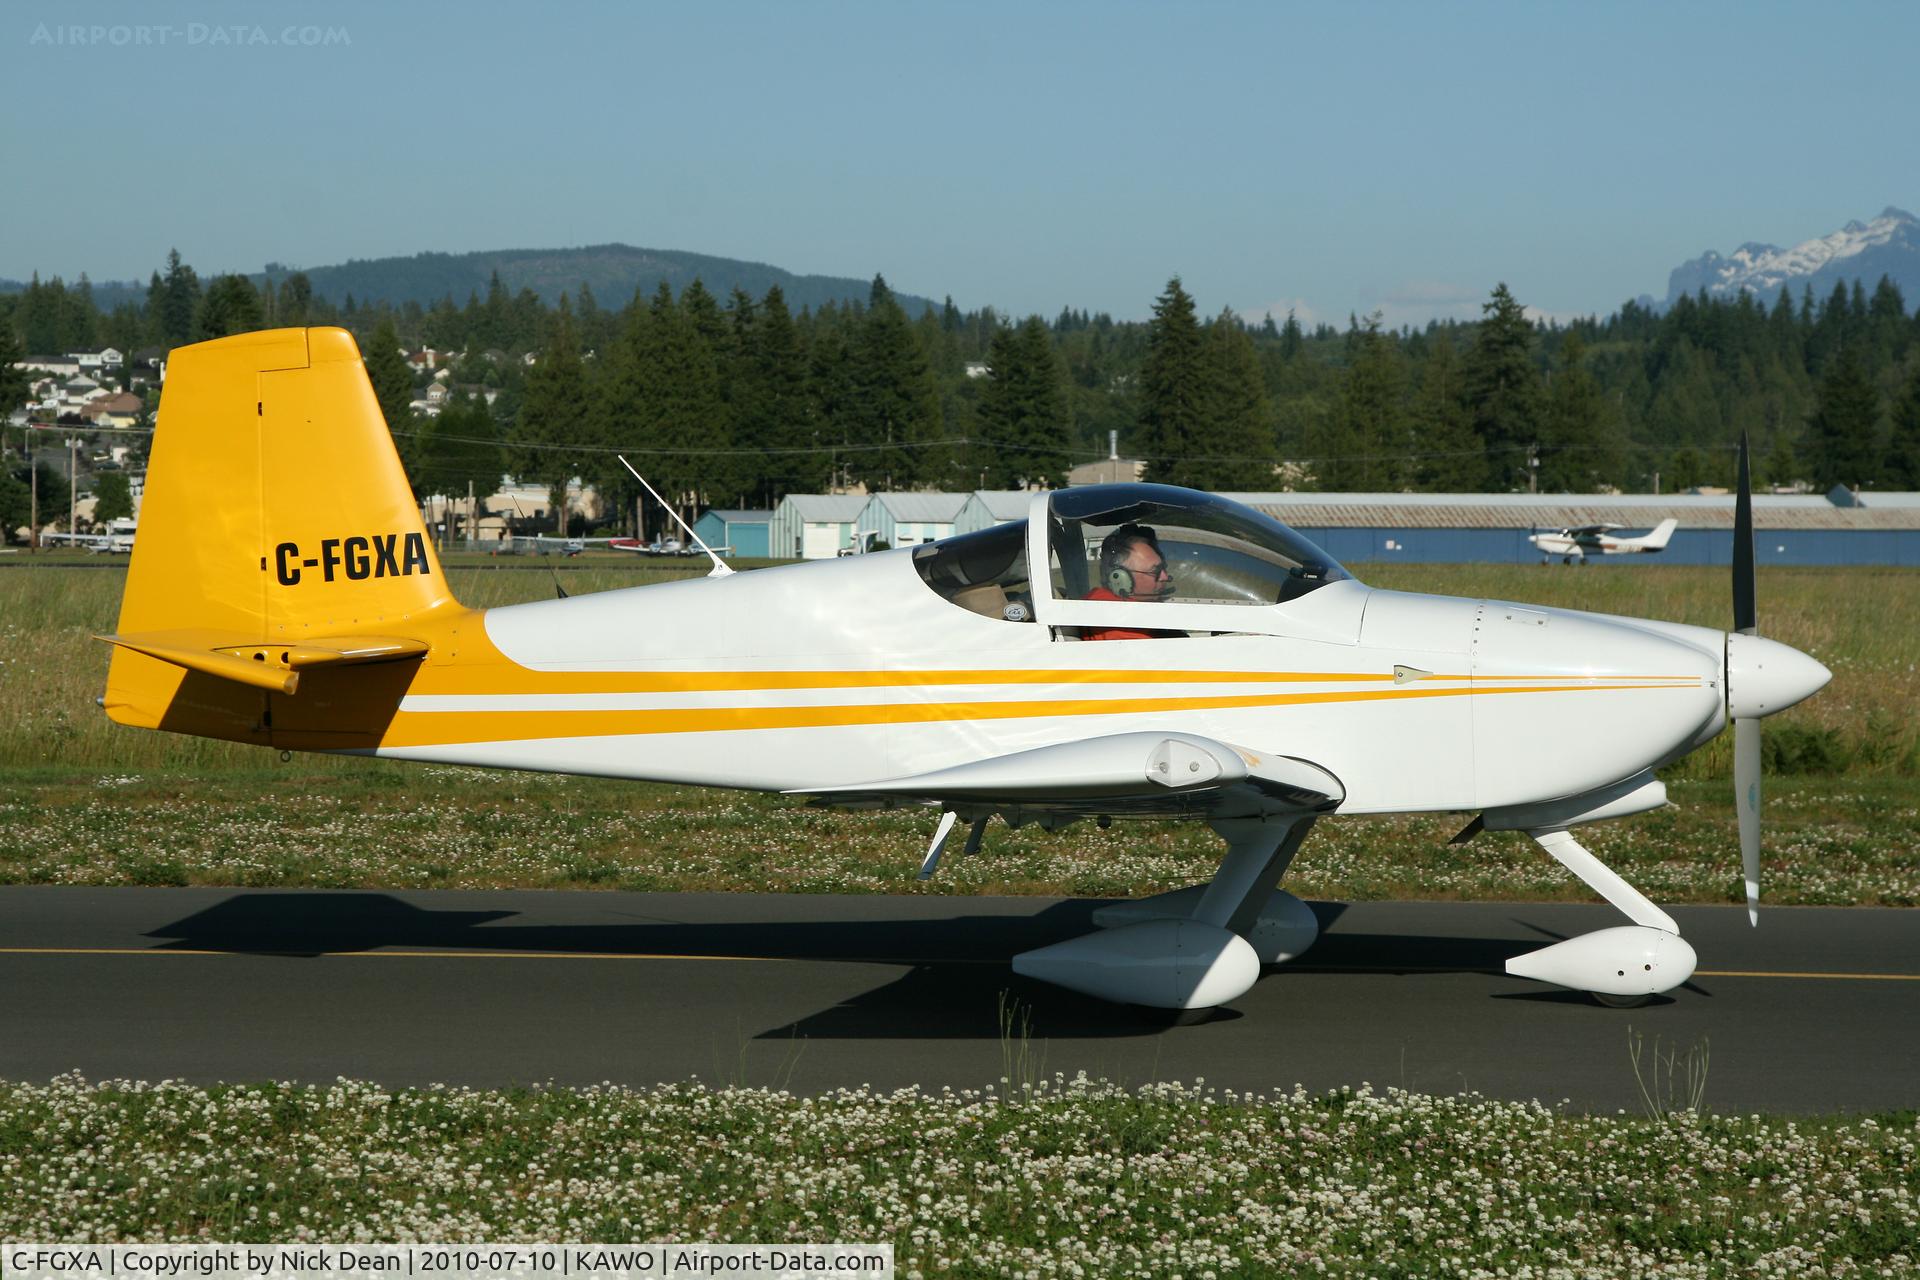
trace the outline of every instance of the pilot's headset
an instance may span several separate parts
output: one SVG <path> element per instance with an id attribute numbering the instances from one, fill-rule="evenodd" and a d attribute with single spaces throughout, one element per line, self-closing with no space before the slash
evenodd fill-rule
<path id="1" fill-rule="evenodd" d="M 1172 594 L 1171 580 L 1150 593 L 1142 595 L 1134 590 L 1135 572 L 1121 564 L 1135 543 L 1144 542 L 1164 559 L 1155 531 L 1147 525 L 1129 523 L 1116 528 L 1102 540 L 1099 557 L 1099 566 L 1102 582 L 1115 595 L 1124 600 L 1140 599 L 1153 600 L 1163 599 Z"/>

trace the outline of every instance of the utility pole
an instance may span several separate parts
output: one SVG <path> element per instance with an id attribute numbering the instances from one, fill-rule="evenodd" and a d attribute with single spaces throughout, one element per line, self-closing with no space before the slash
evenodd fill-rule
<path id="1" fill-rule="evenodd" d="M 29 547 L 30 553 L 35 552 L 39 549 L 38 490 L 38 471 L 31 442 L 32 427 L 29 423 L 27 430 L 27 458 L 30 475 L 31 503 Z"/>
<path id="2" fill-rule="evenodd" d="M 70 537 L 77 533 L 77 453 L 78 441 L 77 437 L 69 435 L 69 450 L 70 506 L 67 532 L 70 538 L 69 545 L 73 545 Z"/>

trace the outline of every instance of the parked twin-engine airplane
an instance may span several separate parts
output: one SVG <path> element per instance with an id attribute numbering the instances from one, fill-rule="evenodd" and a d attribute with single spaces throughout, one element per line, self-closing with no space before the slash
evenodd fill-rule
<path id="1" fill-rule="evenodd" d="M 1537 532 L 1530 535 L 1528 541 L 1549 560 L 1559 554 L 1565 564 L 1590 554 L 1605 555 L 1660 552 L 1665 548 L 1677 525 L 1677 519 L 1667 517 L 1645 535 L 1628 538 L 1614 537 L 1612 532 L 1625 526 L 1605 523 L 1565 528 L 1554 532 Z"/>
<path id="2" fill-rule="evenodd" d="M 1268 964 L 1298 955 L 1316 936 L 1312 912 L 1276 886 L 1319 815 L 1459 810 L 1478 828 L 1524 831 L 1633 921 L 1513 959 L 1509 971 L 1631 1002 L 1685 982 L 1696 960 L 1672 919 L 1586 852 L 1571 829 L 1663 804 L 1655 771 L 1733 724 L 1749 907 L 1758 899 L 1758 720 L 1815 693 L 1830 677 L 1818 661 L 1753 633 L 1751 523 L 1740 533 L 1734 631 L 1370 589 L 1285 525 L 1208 494 L 1154 485 L 1097 486 L 1034 494 L 1026 521 L 897 551 L 697 579 L 480 611 L 455 601 L 423 529 L 353 338 L 338 328 L 247 334 L 175 350 L 160 410 L 139 547 L 131 566 L 103 705 L 116 722 L 283 748 L 778 791 L 856 807 L 914 804 L 945 810 L 922 870 L 928 873 L 962 818 L 974 851 L 991 816 L 1052 826 L 1091 816 L 1206 820 L 1228 845 L 1210 883 L 1099 911 L 1100 931 L 1015 957 L 1015 971 L 1114 1001 L 1197 1009 L 1236 999 Z"/>

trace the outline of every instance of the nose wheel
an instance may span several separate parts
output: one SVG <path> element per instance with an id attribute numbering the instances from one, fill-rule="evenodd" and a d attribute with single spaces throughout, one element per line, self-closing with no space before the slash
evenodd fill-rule
<path id="1" fill-rule="evenodd" d="M 1585 992 L 1597 1003 L 1608 1008 L 1631 1008 L 1646 1004 L 1655 996 L 1681 985 L 1691 977 L 1698 961 L 1692 946 L 1680 937 L 1677 923 L 1589 852 L 1564 828 L 1537 828 L 1526 831 L 1534 841 L 1634 922 L 1570 938 L 1551 946 L 1509 959 L 1506 972 Z"/>
<path id="2" fill-rule="evenodd" d="M 1628 1009 L 1640 1007 L 1649 1003 L 1654 997 L 1654 993 L 1649 993 L 1634 995 L 1617 995 L 1601 992 L 1588 992 L 1589 997 L 1596 1003 L 1606 1008 L 1619 1009 Z"/>

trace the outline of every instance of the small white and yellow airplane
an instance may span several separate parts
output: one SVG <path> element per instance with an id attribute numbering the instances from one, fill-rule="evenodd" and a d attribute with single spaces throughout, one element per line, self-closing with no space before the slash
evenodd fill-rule
<path id="1" fill-rule="evenodd" d="M 1646 534 L 1636 537 L 1616 537 L 1614 532 L 1626 526 L 1605 523 L 1565 528 L 1550 532 L 1535 532 L 1527 539 L 1548 560 L 1559 554 L 1565 563 L 1591 555 L 1606 555 L 1656 553 L 1664 550 L 1677 526 L 1677 518 L 1667 518 L 1662 520 Z"/>
<path id="2" fill-rule="evenodd" d="M 1685 982 L 1696 960 L 1673 920 L 1582 848 L 1573 828 L 1658 807 L 1666 794 L 1654 771 L 1736 725 L 1736 778 L 1749 907 L 1758 899 L 1759 720 L 1814 694 L 1830 676 L 1812 657 L 1754 634 L 1750 520 L 1736 565 L 1734 631 L 1367 588 L 1287 526 L 1213 495 L 1154 485 L 1096 486 L 1035 494 L 1026 521 L 896 551 L 694 579 L 479 611 L 457 603 L 429 543 L 353 339 L 341 329 L 287 329 L 242 335 L 175 350 L 158 417 L 139 543 L 130 568 L 103 705 L 115 722 L 281 748 L 786 792 L 844 806 L 923 805 L 943 813 L 921 871 L 930 875 L 960 819 L 974 851 L 991 816 L 1054 827 L 1080 818 L 1189 818 L 1208 822 L 1228 847 L 1210 883 L 1102 909 L 1096 933 L 1018 955 L 1015 971 L 1106 999 L 1181 1010 L 1227 1003 L 1315 939 L 1314 914 L 1277 884 L 1319 815 L 1459 811 L 1478 829 L 1524 831 L 1632 921 L 1514 958 L 1508 971 L 1631 1003 Z"/>

